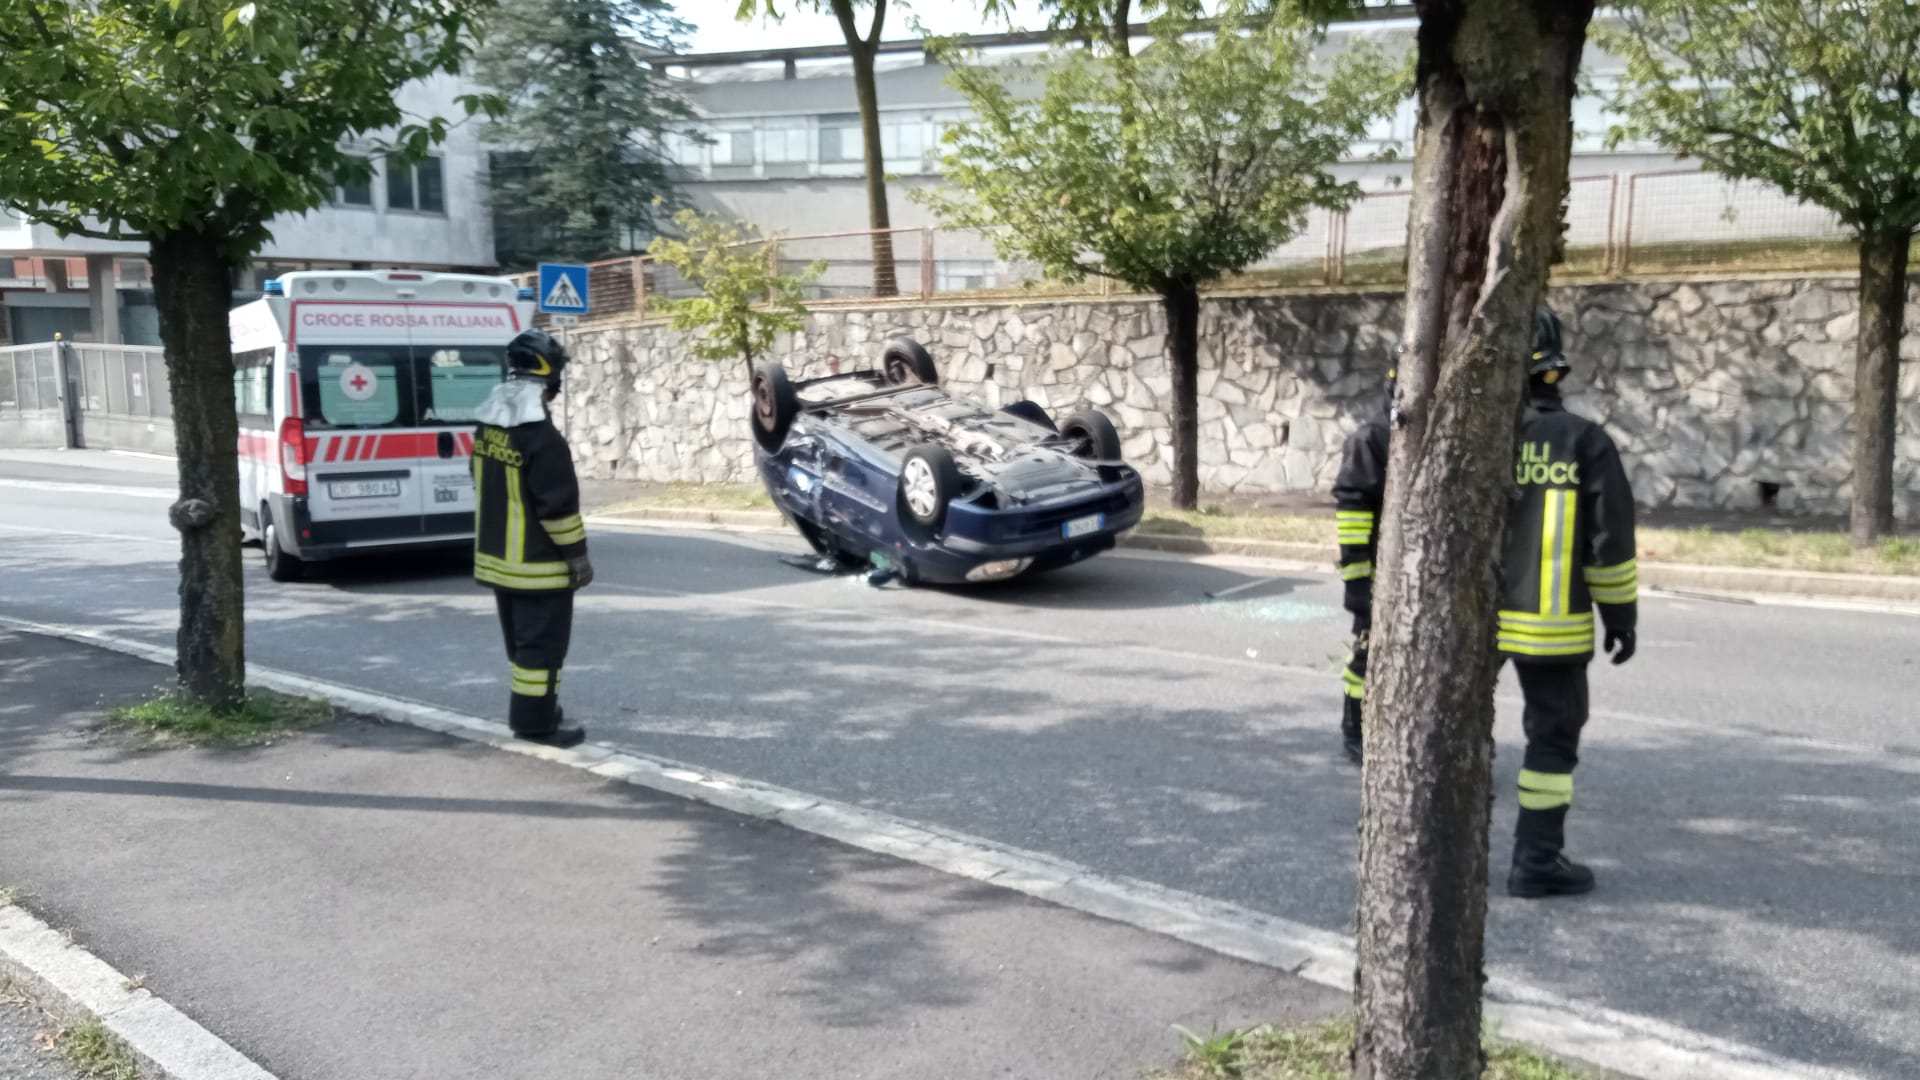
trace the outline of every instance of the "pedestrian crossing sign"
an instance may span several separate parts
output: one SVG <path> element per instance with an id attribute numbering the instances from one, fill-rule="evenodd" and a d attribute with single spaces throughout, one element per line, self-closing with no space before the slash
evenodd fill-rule
<path id="1" fill-rule="evenodd" d="M 538 310 L 544 313 L 582 315 L 588 312 L 587 266 L 578 264 L 555 264 L 541 263 L 539 267 Z"/>

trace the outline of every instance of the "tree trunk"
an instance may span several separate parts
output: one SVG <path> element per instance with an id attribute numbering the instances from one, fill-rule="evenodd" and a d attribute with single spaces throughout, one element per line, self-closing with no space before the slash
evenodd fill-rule
<path id="1" fill-rule="evenodd" d="M 198 231 L 180 231 L 153 238 L 150 252 L 161 337 L 165 350 L 176 435 L 180 497 L 169 517 L 181 534 L 180 624 L 177 636 L 177 670 L 181 689 L 193 700 L 222 710 L 239 704 L 245 688 L 244 630 L 238 495 L 237 433 L 227 315 L 232 305 L 231 264 L 217 237 Z"/>
<path id="2" fill-rule="evenodd" d="M 1910 235 L 1904 230 L 1868 234 L 1861 238 L 1859 324 L 1857 343 L 1851 532 L 1854 547 L 1867 548 L 1894 529 L 1893 476 L 1900 343 L 1904 327 Z"/>
<path id="3" fill-rule="evenodd" d="M 1184 284 L 1163 287 L 1161 296 L 1167 319 L 1168 356 L 1172 386 L 1172 412 L 1171 417 L 1173 460 L 1172 500 L 1177 509 L 1195 509 L 1199 494 L 1197 394 L 1199 295 L 1196 285 Z"/>
<path id="4" fill-rule="evenodd" d="M 866 191 L 868 200 L 873 264 L 873 292 L 876 297 L 889 297 L 898 295 L 892 233 L 887 231 L 891 226 L 879 121 L 873 50 L 854 44 L 851 53 L 863 141 Z"/>
<path id="5" fill-rule="evenodd" d="M 1354 1076 L 1363 1080 L 1464 1080 L 1481 1076 L 1481 994 L 1486 896 L 1498 570 L 1526 381 L 1524 360 L 1559 231 L 1571 139 L 1571 98 L 1593 0 L 1429 0 L 1418 4 L 1418 112 L 1406 315 L 1376 577 L 1372 646 L 1366 698 Z"/>

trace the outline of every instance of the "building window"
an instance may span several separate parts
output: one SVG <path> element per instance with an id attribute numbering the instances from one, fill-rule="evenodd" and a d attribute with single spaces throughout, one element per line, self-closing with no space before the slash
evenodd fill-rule
<path id="1" fill-rule="evenodd" d="M 440 157 L 429 157 L 411 166 L 392 158 L 386 161 L 387 191 L 387 205 L 390 210 L 415 210 L 432 213 L 443 213 L 445 209 L 445 194 L 443 164 Z"/>
<path id="2" fill-rule="evenodd" d="M 785 164 L 806 162 L 808 158 L 807 132 L 804 127 L 791 126 L 767 129 L 763 134 L 765 142 L 765 158 L 768 163 Z"/>
<path id="3" fill-rule="evenodd" d="M 716 166 L 751 166 L 755 160 L 753 131 L 720 131 L 713 134 L 715 141 L 711 148 L 711 163 Z"/>
<path id="4" fill-rule="evenodd" d="M 857 162 L 864 159 L 858 115 L 854 114 L 837 114 L 819 117 L 819 155 L 821 163 Z"/>
<path id="5" fill-rule="evenodd" d="M 341 206 L 356 207 L 372 207 L 373 201 L 371 174 L 368 178 L 360 181 L 344 182 L 336 189 L 336 203 Z M 364 163 L 367 160 L 363 157 L 349 155 L 353 161 Z"/>
<path id="6" fill-rule="evenodd" d="M 883 120 L 881 126 L 881 142 L 883 155 L 888 162 L 917 163 L 923 158 L 926 147 L 924 125 L 917 119 L 890 122 Z"/>

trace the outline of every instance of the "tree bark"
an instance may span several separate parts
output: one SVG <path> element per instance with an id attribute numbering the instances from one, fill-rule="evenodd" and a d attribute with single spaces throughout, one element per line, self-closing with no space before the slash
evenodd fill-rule
<path id="1" fill-rule="evenodd" d="M 1904 229 L 1869 234 L 1861 237 L 1859 323 L 1857 341 L 1851 533 L 1854 548 L 1867 548 L 1894 529 L 1893 472 L 1900 342 L 1904 328 L 1910 236 Z"/>
<path id="2" fill-rule="evenodd" d="M 1481 996 L 1486 895 L 1498 570 L 1526 381 L 1525 356 L 1559 232 L 1571 140 L 1571 101 L 1592 0 L 1427 0 L 1418 4 L 1418 112 L 1406 317 L 1376 574 L 1372 648 L 1365 708 L 1354 1076 L 1363 1080 L 1462 1080 L 1482 1075 Z"/>
<path id="3" fill-rule="evenodd" d="M 165 352 L 176 436 L 180 498 L 169 515 L 181 535 L 180 624 L 177 636 L 177 670 L 180 688 L 189 698 L 220 710 L 238 705 L 244 693 L 245 670 L 236 423 L 227 315 L 232 305 L 232 266 L 218 237 L 202 231 L 184 230 L 152 238 L 150 254 L 161 337 Z"/>
<path id="4" fill-rule="evenodd" d="M 870 47 L 857 43 L 849 43 L 862 132 L 866 190 L 869 209 L 873 265 L 873 292 L 876 297 L 895 297 L 898 293 L 892 233 L 884 230 L 891 229 L 883 152 L 881 140 L 874 66 L 875 54 Z"/>
<path id="5" fill-rule="evenodd" d="M 1199 292 L 1195 284 L 1177 284 L 1163 287 L 1161 296 L 1168 323 L 1168 350 L 1172 388 L 1172 413 L 1171 417 L 1173 460 L 1172 501 L 1177 509 L 1192 509 L 1197 506 L 1199 489 L 1197 395 Z"/>

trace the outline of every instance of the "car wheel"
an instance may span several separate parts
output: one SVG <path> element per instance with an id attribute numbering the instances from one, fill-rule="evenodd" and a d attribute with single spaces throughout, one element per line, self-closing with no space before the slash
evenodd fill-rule
<path id="1" fill-rule="evenodd" d="M 1001 407 L 1000 411 L 1041 426 L 1051 431 L 1058 431 L 1056 424 L 1046 410 L 1033 401 L 1023 399 Z"/>
<path id="2" fill-rule="evenodd" d="M 1073 456 L 1104 462 L 1118 461 L 1121 456 L 1120 439 L 1112 422 L 1101 413 L 1091 410 L 1080 410 L 1069 415 L 1059 425 L 1059 434 L 1073 445 Z"/>
<path id="3" fill-rule="evenodd" d="M 959 493 L 963 479 L 951 452 L 942 446 L 929 444 L 914 447 L 904 456 L 899 479 L 898 508 L 902 524 L 914 539 L 926 541 L 936 537 L 944 523 L 951 500 Z"/>
<path id="4" fill-rule="evenodd" d="M 262 545 L 268 575 L 271 580 L 284 583 L 300 581 L 304 576 L 305 564 L 300 558 L 284 551 L 279 541 L 278 531 L 269 509 L 265 505 L 261 508 L 262 536 Z"/>
<path id="5" fill-rule="evenodd" d="M 769 452 L 778 450 L 784 443 L 798 410 L 798 398 L 781 364 L 769 361 L 756 365 L 753 371 L 751 386 L 752 413 L 751 420 L 754 437 L 761 448 Z"/>
<path id="6" fill-rule="evenodd" d="M 923 345 L 909 337 L 894 337 L 886 343 L 882 356 L 882 372 L 888 384 L 899 385 L 916 382 L 930 386 L 939 385 L 938 371 L 933 359 Z"/>

